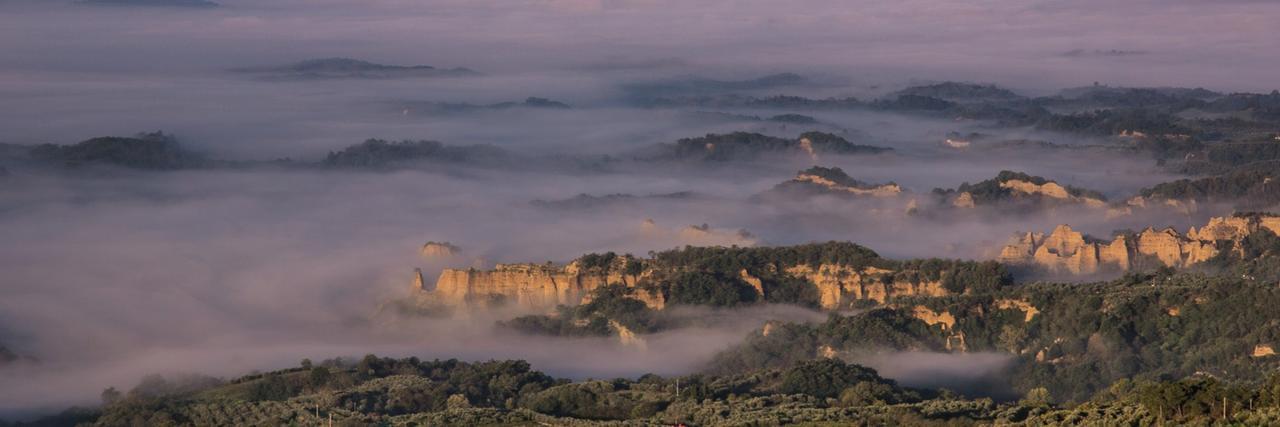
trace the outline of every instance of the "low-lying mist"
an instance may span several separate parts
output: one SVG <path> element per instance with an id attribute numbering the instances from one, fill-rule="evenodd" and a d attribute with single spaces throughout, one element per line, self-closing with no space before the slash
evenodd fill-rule
<path id="1" fill-rule="evenodd" d="M 429 283 L 442 267 L 489 267 L 498 262 L 565 262 L 587 252 L 645 253 L 690 244 L 794 244 L 817 240 L 851 240 L 893 257 L 985 258 L 1016 230 L 1044 231 L 1063 220 L 1095 233 L 1156 221 L 1186 221 L 1182 218 L 1108 220 L 1096 212 L 1059 211 L 1012 220 L 969 215 L 941 218 L 907 216 L 897 203 L 820 198 L 797 204 L 753 202 L 749 198 L 790 177 L 810 159 L 791 163 L 703 168 L 661 167 L 579 176 L 542 171 L 516 172 L 464 168 L 435 171 L 362 172 L 257 169 L 166 172 L 83 171 L 72 173 L 23 173 L 5 177 L 0 204 L 0 270 L 5 271 L 5 298 L 0 299 L 0 341 L 16 352 L 41 360 L 4 369 L 0 397 L 5 412 L 90 403 L 105 386 L 127 387 L 151 372 L 193 372 L 229 376 L 290 365 L 300 359 L 376 354 L 469 359 L 521 358 L 552 374 L 576 378 L 687 373 L 767 319 L 812 320 L 821 315 L 776 309 L 718 314 L 705 326 L 649 336 L 648 353 L 620 347 L 610 340 L 565 340 L 494 333 L 490 318 L 408 321 L 387 325 L 372 317 L 381 301 L 408 294 L 413 267 L 423 267 Z M 898 155 L 889 160 L 854 157 L 822 158 L 865 180 L 906 182 L 924 198 L 932 185 L 952 187 L 960 177 L 994 177 L 995 162 L 954 160 L 950 176 L 942 165 Z M 545 207 L 531 201 L 564 199 L 579 194 L 664 194 L 683 191 L 700 195 L 688 198 L 645 198 L 582 209 Z M 1161 180 L 1137 159 L 1059 159 L 1058 167 L 1070 168 L 1071 161 L 1105 161 L 1128 173 L 1116 183 Z M 449 241 L 463 248 L 461 256 L 446 261 L 421 259 L 416 250 L 426 241 Z M 703 223 L 724 240 L 691 237 L 680 229 Z M 1010 158 L 999 166 L 1049 169 L 1049 161 Z M 913 385 L 912 369 L 881 365 L 888 375 Z M 896 175 L 895 171 L 929 170 L 926 176 Z M 753 241 L 740 241 L 736 230 L 750 231 Z"/>
<path id="2" fill-rule="evenodd" d="M 1113 4 L 1094 0 L 1077 9 L 1049 0 L 963 3 L 805 1 L 799 6 L 774 2 L 528 1 L 507 2 L 368 0 L 219 0 L 217 8 L 91 7 L 68 1 L 0 0 L 0 154 L 23 150 L 6 144 L 73 143 L 95 137 L 159 130 L 178 135 L 184 147 L 220 160 L 294 159 L 298 162 L 161 172 L 31 166 L 0 156 L 0 345 L 32 360 L 0 367 L 0 416 L 94 403 L 103 387 L 125 388 L 152 372 L 196 372 L 227 377 L 337 356 L 379 355 L 479 359 L 520 358 L 553 375 L 577 378 L 687 373 L 770 318 L 804 322 L 821 314 L 783 307 L 672 314 L 699 317 L 701 326 L 647 336 L 648 352 L 620 346 L 612 340 L 529 337 L 496 331 L 487 315 L 449 319 L 376 319 L 379 303 L 408 294 L 414 268 L 422 268 L 429 283 L 442 268 L 490 267 L 497 262 L 566 262 L 589 252 L 645 253 L 689 245 L 785 245 L 828 240 L 851 240 L 892 258 L 934 257 L 990 259 L 1015 231 L 1045 232 L 1061 222 L 1101 238 L 1116 229 L 1199 224 L 1226 207 L 1208 206 L 1192 214 L 1153 210 L 1115 217 L 1097 209 L 1063 206 L 1029 215 L 941 210 L 929 191 L 992 178 L 1001 170 L 1014 170 L 1101 192 L 1115 202 L 1173 177 L 1144 152 L 1087 148 L 1099 140 L 997 126 L 988 122 L 854 110 L 653 107 L 633 100 L 635 87 L 696 87 L 708 94 L 772 73 L 798 72 L 806 81 L 731 91 L 740 94 L 872 99 L 910 84 L 943 80 L 996 82 L 1031 96 L 1096 82 L 1140 86 L 1203 86 L 1218 90 L 1272 90 L 1280 40 L 1273 34 L 1277 5 L 1246 1 Z M 750 162 L 642 161 L 639 154 L 682 138 L 739 131 L 791 138 L 815 129 L 894 151 L 872 155 L 761 158 Z M 434 140 L 453 145 L 490 144 L 520 155 L 520 164 L 488 165 L 433 163 L 380 172 L 299 166 L 368 138 Z M 467 77 L 267 79 L 232 70 L 347 56 L 385 64 L 466 67 L 481 74 Z M 1004 362 L 1000 355 L 897 355 L 863 361 L 908 385 L 956 387 L 985 382 Z M 909 193 L 892 201 L 822 197 L 785 201 L 753 198 L 811 166 L 840 167 L 858 181 L 900 183 Z M 941 145 L 948 134 L 977 132 L 993 140 L 1045 140 L 1059 147 L 951 149 Z M 424 105 L 520 103 L 531 96 L 567 104 L 569 108 L 414 109 Z M 445 260 L 423 260 L 417 250 L 428 240 L 460 245 L 461 255 Z M 580 196 L 638 195 L 581 207 L 553 204 Z M 816 123 L 800 124 L 767 120 L 784 113 L 811 116 Z M 709 234 L 683 232 L 706 224 Z M 643 197 L 686 192 L 692 197 Z"/>

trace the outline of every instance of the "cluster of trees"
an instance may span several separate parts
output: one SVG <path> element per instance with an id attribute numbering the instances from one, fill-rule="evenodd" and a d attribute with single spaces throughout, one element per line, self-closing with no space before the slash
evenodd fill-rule
<path id="1" fill-rule="evenodd" d="M 1255 280 L 1270 281 L 1280 280 L 1280 237 L 1270 230 L 1265 228 L 1261 228 L 1238 241 L 1224 241 L 1218 242 L 1218 254 L 1206 263 L 1208 268 L 1235 277 L 1248 277 Z"/>
<path id="2" fill-rule="evenodd" d="M 305 359 L 300 367 L 239 378 L 229 382 L 215 381 L 178 389 L 164 379 L 150 378 L 124 396 L 112 389 L 104 393 L 105 405 L 97 410 L 74 410 L 42 421 L 68 420 L 91 425 L 151 425 L 311 423 L 332 416 L 344 422 L 378 420 L 382 423 L 440 412 L 476 412 L 480 416 L 539 418 L 554 417 L 583 420 L 651 420 L 668 423 L 689 422 L 700 416 L 700 406 L 709 401 L 723 402 L 748 398 L 799 400 L 817 408 L 856 408 L 920 402 L 941 395 L 935 391 L 907 389 L 879 376 L 874 370 L 833 359 L 801 362 L 792 367 L 723 375 L 695 375 L 678 378 L 664 378 L 649 374 L 636 379 L 589 380 L 577 382 L 555 379 L 532 369 L 523 361 L 462 362 L 455 360 L 390 359 L 368 355 L 356 362 L 333 360 L 314 366 Z"/>
<path id="3" fill-rule="evenodd" d="M 1015 100 L 1021 98 L 1021 96 L 1007 89 L 994 85 L 989 85 L 955 82 L 944 82 L 940 83 L 909 87 L 895 93 L 897 95 L 923 96 L 953 101 L 1007 100 Z"/>
<path id="4" fill-rule="evenodd" d="M 500 327 L 507 328 L 521 333 L 557 336 L 608 336 L 616 333 L 609 324 L 611 320 L 636 333 L 651 333 L 679 325 L 659 311 L 653 310 L 631 295 L 632 290 L 622 285 L 608 285 L 593 290 L 591 302 L 572 307 L 558 306 L 556 315 L 528 315 L 497 323 Z"/>
<path id="5" fill-rule="evenodd" d="M 817 348 L 828 347 L 837 351 L 913 350 L 956 351 L 955 337 L 962 335 L 965 349 L 971 352 L 991 351 L 1010 354 L 1013 359 L 1008 372 L 1012 386 L 1023 392 L 1043 386 L 1055 401 L 1083 401 L 1120 379 L 1182 378 L 1203 371 L 1228 380 L 1248 380 L 1276 367 L 1280 361 L 1273 356 L 1253 356 L 1256 346 L 1280 346 L 1280 332 L 1258 326 L 1269 325 L 1280 319 L 1280 290 L 1264 281 L 1163 272 L 1132 274 L 1114 281 L 1070 286 L 1041 283 L 1002 289 L 992 293 L 898 301 L 901 308 L 885 307 L 849 316 L 833 315 L 824 323 L 774 325 L 768 335 L 756 335 L 716 357 L 708 369 L 728 371 L 784 366 L 814 357 Z M 951 327 L 932 326 L 912 313 L 915 304 L 956 317 Z M 996 301 L 1023 301 L 1037 310 L 1030 314 L 1022 309 Z"/>
<path id="6" fill-rule="evenodd" d="M 844 186 L 865 189 L 873 188 L 879 185 L 863 182 L 855 179 L 849 176 L 845 171 L 838 167 L 829 167 L 816 166 L 803 170 L 797 174 L 818 176 Z M 893 181 L 886 184 L 893 185 Z"/>
<path id="7" fill-rule="evenodd" d="M 848 242 L 827 242 L 783 247 L 689 247 L 654 253 L 651 258 L 642 260 L 610 252 L 582 256 L 576 261 L 583 270 L 601 270 L 616 267 L 618 259 L 626 259 L 621 273 L 633 276 L 646 275 L 633 287 L 613 283 L 594 290 L 589 302 L 573 307 L 561 306 L 554 315 L 533 315 L 518 317 L 498 324 L 502 327 L 522 333 L 559 336 L 607 336 L 617 333 L 608 322 L 613 321 L 636 333 L 649 333 L 682 326 L 682 322 L 650 308 L 637 297 L 636 292 L 660 293 L 669 305 L 736 307 L 761 303 L 788 304 L 817 309 L 821 302 L 817 286 L 806 278 L 786 272 L 789 267 L 804 265 L 816 268 L 822 265 L 839 265 L 858 270 L 875 267 L 889 271 L 877 277 L 886 284 L 940 282 L 945 289 L 956 294 L 987 295 L 1013 285 L 1012 274 L 1002 265 L 993 261 L 980 262 L 931 258 L 901 261 L 880 258 L 873 250 Z"/>
<path id="8" fill-rule="evenodd" d="M 1014 190 L 1002 186 L 1003 183 L 1013 180 L 1018 180 L 1032 183 L 1038 185 L 1043 185 L 1054 181 L 1038 176 L 1034 176 L 1021 172 L 1002 170 L 994 178 L 971 184 L 967 182 L 963 183 L 956 189 L 948 189 L 934 188 L 933 193 L 940 197 L 949 198 L 961 193 L 969 192 L 975 205 L 991 205 L 1025 199 L 1037 204 L 1057 201 L 1058 200 L 1046 197 L 1016 198 Z M 1105 201 L 1106 197 L 1097 191 L 1070 186 L 1063 186 L 1071 196 L 1086 197 Z"/>
<path id="9" fill-rule="evenodd" d="M 1267 161 L 1242 166 L 1220 175 L 1191 179 L 1183 179 L 1162 183 L 1142 190 L 1138 193 L 1145 198 L 1185 201 L 1235 203 L 1242 208 L 1269 207 L 1280 202 L 1280 182 L 1273 179 L 1280 168 L 1280 161 Z"/>
<path id="10" fill-rule="evenodd" d="M 1120 88 L 1098 85 L 1064 91 L 1058 95 L 1030 99 L 998 86 L 965 83 L 946 82 L 937 84 L 910 87 L 876 100 L 864 101 L 853 98 L 835 99 L 818 99 L 781 95 L 763 98 L 736 94 L 701 95 L 649 100 L 649 106 L 691 106 L 726 108 L 755 108 L 809 110 L 869 110 L 992 121 L 1003 127 L 1034 127 L 1039 129 L 1102 138 L 1116 136 L 1125 131 L 1142 133 L 1146 136 L 1127 141 L 1132 148 L 1149 152 L 1162 161 L 1182 158 L 1214 147 L 1215 141 L 1246 140 L 1260 131 L 1273 132 L 1280 119 L 1280 91 L 1264 94 L 1239 93 L 1226 95 L 1199 88 Z M 1185 113 L 1202 111 L 1221 113 L 1211 118 Z"/>
<path id="11" fill-rule="evenodd" d="M 71 145 L 42 144 L 31 148 L 30 154 L 35 160 L 71 167 L 85 166 L 96 164 L 148 170 L 170 170 L 200 166 L 205 162 L 200 156 L 182 149 L 173 136 L 158 131 L 151 133 L 143 133 L 130 137 L 102 137 L 94 138 Z"/>
<path id="12" fill-rule="evenodd" d="M 322 162 L 323 166 L 334 167 L 379 168 L 390 167 L 408 162 L 423 161 L 460 162 L 501 159 L 506 155 L 505 151 L 497 147 L 485 145 L 457 146 L 449 146 L 437 141 L 407 141 L 391 142 L 379 139 L 369 139 L 360 144 L 354 145 L 336 152 L 330 152 Z"/>
<path id="13" fill-rule="evenodd" d="M 817 266 L 823 264 L 843 265 L 857 269 L 868 267 L 890 268 L 893 261 L 882 258 L 873 250 L 854 243 L 831 241 L 830 242 L 785 246 L 761 247 L 688 247 L 654 253 L 653 259 L 658 268 L 670 269 L 726 271 L 736 273 L 743 269 L 753 270 L 765 268 L 771 264 L 779 267 L 801 265 Z"/>
<path id="14" fill-rule="evenodd" d="M 782 138 L 747 132 L 734 132 L 726 134 L 711 134 L 701 137 L 680 139 L 670 149 L 670 156 L 679 159 L 694 159 L 708 161 L 750 160 L 769 153 L 802 153 L 800 139 L 809 139 L 813 151 L 821 153 L 850 154 L 874 154 L 889 151 L 891 148 L 854 144 L 837 135 L 820 132 L 806 132 L 797 139 Z"/>
<path id="15" fill-rule="evenodd" d="M 1044 387 L 1032 388 L 1020 399 L 998 404 L 987 398 L 969 399 L 944 390 L 906 388 L 880 376 L 876 370 L 830 358 L 797 361 L 784 367 L 666 378 L 650 374 L 638 378 L 572 381 L 551 378 L 520 361 L 463 362 L 452 360 L 389 359 L 369 355 L 357 361 L 330 360 L 314 366 L 306 360 L 298 367 L 178 390 L 158 379 L 144 381 L 148 389 L 166 389 L 158 394 L 133 390 L 126 395 L 103 393 L 112 398 L 99 408 L 71 410 L 36 422 L 41 425 L 157 425 L 314 424 L 331 419 L 342 425 L 548 424 L 576 425 L 602 421 L 633 421 L 647 424 L 736 425 L 745 423 L 850 422 L 916 425 L 1018 423 L 1033 425 L 1089 424 L 1098 425 L 1208 424 L 1213 423 L 1257 425 L 1280 422 L 1280 374 L 1243 381 L 1229 381 L 1203 374 L 1167 379 L 1122 379 L 1109 383 L 1099 393 L 1077 404 L 1058 406 Z M 254 390 L 280 388 L 280 381 L 297 387 L 268 398 Z"/>
<path id="16" fill-rule="evenodd" d="M 787 268 L 804 265 L 816 268 L 822 265 L 835 265 L 861 270 L 871 267 L 890 271 L 878 277 L 886 283 L 906 282 L 915 283 L 939 281 L 949 290 L 956 293 L 987 293 L 1012 284 L 1012 277 L 1003 265 L 990 261 L 981 262 L 932 258 L 900 261 L 882 258 L 872 250 L 854 243 L 833 241 L 829 242 L 775 247 L 690 247 L 654 253 L 650 263 L 655 271 L 655 285 L 664 291 L 670 300 L 687 304 L 729 306 L 762 301 L 816 307 L 818 302 L 816 287 L 807 280 L 786 272 Z M 742 278 L 743 271 L 760 281 L 764 292 L 762 297 Z"/>

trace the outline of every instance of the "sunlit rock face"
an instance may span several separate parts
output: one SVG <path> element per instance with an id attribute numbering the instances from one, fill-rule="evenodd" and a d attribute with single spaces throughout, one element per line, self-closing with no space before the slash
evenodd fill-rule
<path id="1" fill-rule="evenodd" d="M 618 284 L 632 288 L 632 296 L 654 309 L 663 309 L 666 305 L 665 296 L 659 291 L 638 287 L 639 282 L 652 273 L 629 274 L 625 272 L 627 264 L 636 260 L 620 258 L 607 268 L 582 269 L 577 261 L 564 267 L 542 264 L 499 264 L 494 270 L 446 269 L 441 273 L 430 295 L 441 304 L 457 307 L 481 308 L 501 306 L 516 307 L 528 310 L 545 310 L 561 305 L 578 305 L 590 302 L 592 291 L 605 285 Z M 905 296 L 937 297 L 950 295 L 940 280 L 914 282 L 899 280 L 886 283 L 883 277 L 893 271 L 870 267 L 859 270 L 844 265 L 821 264 L 816 267 L 803 264 L 784 269 L 787 274 L 805 279 L 815 286 L 820 298 L 820 306 L 825 309 L 847 308 L 853 301 L 868 300 L 883 303 L 894 297 Z M 761 281 L 744 270 L 739 273 L 744 281 L 762 296 L 764 292 Z M 415 284 L 415 289 L 423 289 Z"/>
<path id="2" fill-rule="evenodd" d="M 446 259 L 460 254 L 461 248 L 448 242 L 440 242 L 428 241 L 421 249 L 421 256 L 426 259 L 433 260 Z"/>
<path id="3" fill-rule="evenodd" d="M 893 183 L 883 184 L 866 184 L 851 179 L 838 168 L 812 168 L 812 169 L 800 172 L 797 176 L 788 182 L 800 185 L 806 185 L 813 190 L 862 196 L 887 197 L 896 196 L 902 193 L 902 188 L 898 185 Z M 824 170 L 837 172 L 834 177 L 832 173 L 817 173 Z"/>
<path id="4" fill-rule="evenodd" d="M 605 285 L 616 284 L 633 287 L 640 277 L 623 273 L 628 259 L 620 258 L 612 265 L 601 268 L 582 269 L 577 262 L 562 267 L 553 265 L 535 264 L 499 264 L 492 270 L 485 271 L 473 269 L 445 269 L 439 277 L 433 294 L 441 303 L 458 307 L 485 307 L 502 305 L 534 310 L 553 308 L 559 305 L 577 305 L 585 302 L 592 291 Z M 663 302 L 660 295 L 655 297 L 644 292 L 638 292 L 638 298 L 654 308 L 661 308 Z"/>
<path id="5" fill-rule="evenodd" d="M 1106 206 L 1106 202 L 1100 199 L 1084 196 L 1077 196 L 1071 195 L 1067 188 L 1055 182 L 1050 181 L 1043 184 L 1036 184 L 1032 182 L 1017 180 L 1008 180 L 1000 183 L 1001 188 L 1011 189 L 1017 193 L 1028 195 L 1037 195 L 1049 198 L 1085 204 L 1090 207 L 1102 207 Z"/>
<path id="6" fill-rule="evenodd" d="M 628 288 L 628 295 L 642 302 L 651 309 L 664 309 L 668 302 L 662 288 L 654 285 L 682 270 L 655 266 L 652 260 L 639 259 L 629 256 L 617 256 L 602 264 L 585 257 L 566 265 L 544 264 L 500 264 L 491 270 L 465 269 L 444 269 L 431 290 L 426 289 L 419 272 L 415 272 L 413 289 L 421 296 L 436 304 L 463 309 L 478 309 L 504 307 L 533 311 L 545 311 L 561 305 L 577 305 L 589 303 L 595 290 L 608 285 L 620 285 Z M 806 281 L 815 288 L 820 308 L 830 310 L 848 309 L 861 300 L 884 304 L 897 297 L 938 297 L 951 295 L 944 285 L 948 272 L 930 276 L 913 270 L 892 270 L 868 266 L 858 267 L 834 263 L 803 264 L 762 266 L 762 271 L 777 272 Z M 755 292 L 758 300 L 763 300 L 766 293 L 764 281 L 745 268 L 734 274 Z"/>
<path id="7" fill-rule="evenodd" d="M 808 265 L 797 265 L 784 270 L 789 274 L 806 279 L 817 287 L 820 299 L 820 306 L 825 309 L 837 309 L 847 307 L 851 302 L 859 300 L 869 300 L 884 303 L 894 296 L 928 296 L 933 297 L 950 295 L 948 291 L 943 287 L 941 281 L 929 281 L 911 282 L 899 280 L 887 284 L 882 278 L 893 271 L 870 267 L 858 270 L 848 266 L 832 264 L 822 264 L 815 267 Z"/>
<path id="8" fill-rule="evenodd" d="M 1172 228 L 1157 229 L 1148 228 L 1133 236 L 1117 235 L 1110 241 L 1091 239 L 1065 225 L 1058 226 L 1047 236 L 1040 233 L 1027 233 L 1014 236 L 1001 250 L 998 260 L 1008 264 L 1038 267 L 1055 273 L 1092 274 L 1107 271 L 1123 271 L 1134 267 L 1134 260 L 1140 257 L 1158 260 L 1160 264 L 1171 267 L 1182 268 L 1202 263 L 1218 255 L 1218 240 L 1238 243 L 1255 232 L 1264 229 L 1274 232 L 1280 228 L 1280 217 L 1265 215 L 1213 217 L 1200 229 L 1193 227 L 1183 234 Z"/>

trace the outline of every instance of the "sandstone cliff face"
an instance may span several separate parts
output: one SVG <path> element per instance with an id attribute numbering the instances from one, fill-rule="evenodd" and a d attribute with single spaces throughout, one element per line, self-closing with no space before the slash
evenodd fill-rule
<path id="1" fill-rule="evenodd" d="M 1192 226 L 1185 235 L 1171 228 L 1159 229 L 1147 228 L 1132 239 L 1117 235 L 1111 242 L 1092 242 L 1066 225 L 1060 225 L 1048 236 L 1036 233 L 1028 233 L 1016 236 L 1001 250 L 999 261 L 1010 264 L 1036 266 L 1053 272 L 1077 274 L 1091 274 L 1110 269 L 1126 270 L 1133 267 L 1135 257 L 1152 257 L 1167 266 L 1181 268 L 1202 263 L 1218 255 L 1217 240 L 1238 242 L 1263 228 L 1275 232 L 1280 228 L 1280 217 L 1266 216 L 1249 217 L 1215 217 L 1199 229 Z"/>
<path id="2" fill-rule="evenodd" d="M 763 283 L 760 279 L 753 276 L 745 269 L 742 269 L 739 274 L 741 279 L 752 287 L 756 292 L 759 297 L 764 297 L 764 292 Z"/>
<path id="3" fill-rule="evenodd" d="M 447 242 L 438 242 L 430 241 L 423 245 L 420 252 L 423 257 L 429 259 L 438 259 L 451 257 L 458 254 L 461 250 L 459 247 Z"/>
<path id="4" fill-rule="evenodd" d="M 922 305 L 918 305 L 912 308 L 912 312 L 913 316 L 931 326 L 937 325 L 941 325 L 944 330 L 950 330 L 954 327 L 956 320 L 952 314 L 946 311 L 936 312 Z"/>
<path id="5" fill-rule="evenodd" d="M 898 195 L 902 193 L 901 187 L 895 184 L 885 184 L 876 186 L 869 188 L 862 188 L 845 185 L 840 184 L 829 179 L 817 175 L 801 173 L 793 181 L 812 184 L 822 187 L 828 191 L 843 192 L 862 196 L 885 197 L 889 197 Z"/>
<path id="6" fill-rule="evenodd" d="M 620 258 L 607 268 L 582 269 L 576 262 L 563 267 L 534 264 L 499 264 L 495 269 L 486 271 L 471 269 L 446 269 L 440 275 L 433 290 L 427 291 L 416 278 L 414 287 L 443 305 L 466 308 L 513 307 L 532 311 L 549 309 L 559 305 L 578 305 L 590 302 L 592 291 L 605 285 L 618 284 L 632 288 L 630 296 L 643 302 L 650 308 L 660 310 L 666 307 L 665 296 L 659 291 L 638 286 L 641 281 L 649 279 L 653 273 L 649 270 L 639 275 L 625 274 L 627 263 L 639 261 Z M 821 308 L 832 310 L 847 308 L 856 300 L 869 300 L 883 303 L 897 296 L 918 296 L 937 297 L 950 295 L 940 281 L 910 282 L 900 280 L 886 283 L 883 277 L 891 271 L 870 267 L 859 270 L 845 265 L 823 264 L 818 266 L 798 265 L 784 269 L 785 273 L 811 281 L 818 291 Z M 738 275 L 760 295 L 764 295 L 763 282 L 744 269 Z"/>
<path id="7" fill-rule="evenodd" d="M 1038 195 L 1054 199 L 1073 202 L 1082 203 L 1088 206 L 1101 208 L 1106 206 L 1106 202 L 1095 198 L 1074 196 L 1064 187 L 1056 183 L 1051 181 L 1044 184 L 1036 184 L 1032 182 L 1013 179 L 1001 182 L 1000 186 L 1018 193 L 1029 195 Z"/>
<path id="8" fill-rule="evenodd" d="M 413 289 L 419 291 L 429 291 L 426 287 L 424 278 L 421 269 L 415 267 L 414 272 L 414 280 Z"/>
<path id="9" fill-rule="evenodd" d="M 625 346 L 641 350 L 645 350 L 647 347 L 647 343 L 645 339 L 639 336 L 628 328 L 620 323 L 613 320 L 609 320 L 608 323 L 611 329 L 613 329 L 618 335 L 619 342 Z"/>
<path id="10" fill-rule="evenodd" d="M 843 265 L 823 264 L 815 268 L 808 265 L 797 265 L 784 270 L 789 274 L 807 279 L 818 288 L 821 308 L 832 309 L 846 308 L 853 300 L 872 300 L 882 303 L 895 296 L 945 296 L 949 293 L 942 287 L 941 282 L 928 282 L 914 283 L 901 281 L 885 284 L 879 278 L 890 271 L 873 268 L 858 270 Z"/>
<path id="11" fill-rule="evenodd" d="M 999 261 L 1012 264 L 1027 264 L 1036 265 L 1054 272 L 1065 272 L 1073 274 L 1093 274 L 1105 268 L 1124 270 L 1130 268 L 1127 243 L 1122 236 L 1110 243 L 1089 242 L 1083 234 L 1075 231 L 1066 225 L 1059 225 L 1047 236 L 1037 233 L 1027 233 L 1013 239 L 1003 248 L 999 257 Z"/>
<path id="12" fill-rule="evenodd" d="M 817 154 L 813 147 L 812 141 L 807 138 L 801 138 L 799 141 L 799 145 L 802 151 L 803 151 L 810 157 L 811 161 L 816 163 L 819 159 Z"/>
<path id="13" fill-rule="evenodd" d="M 444 304 L 463 307 L 484 307 L 505 305 L 528 309 L 542 309 L 551 308 L 561 304 L 574 305 L 580 304 L 596 288 L 615 283 L 633 287 L 640 278 L 622 273 L 625 264 L 584 271 L 574 262 L 564 268 L 548 265 L 526 264 L 499 264 L 495 269 L 490 271 L 447 269 L 442 272 L 432 294 Z M 661 305 L 661 301 L 642 297 L 649 305 Z M 621 259 L 622 263 L 629 262 Z"/>
<path id="14" fill-rule="evenodd" d="M 1272 356 L 1276 354 L 1276 353 L 1272 346 L 1264 344 L 1256 345 L 1251 354 L 1252 357 L 1257 358 Z"/>
<path id="15" fill-rule="evenodd" d="M 1001 299 L 994 302 L 997 309 L 1013 309 L 1022 311 L 1024 314 L 1024 322 L 1031 322 L 1040 312 L 1039 310 L 1027 301 L 1023 300 L 1005 299 Z"/>

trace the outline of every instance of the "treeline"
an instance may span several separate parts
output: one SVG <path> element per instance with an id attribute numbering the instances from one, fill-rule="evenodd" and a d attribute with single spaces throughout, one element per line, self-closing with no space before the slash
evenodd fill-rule
<path id="1" fill-rule="evenodd" d="M 1115 381 L 1091 399 L 1075 404 L 1055 405 L 1043 388 L 1032 389 L 1019 399 L 997 404 L 988 398 L 966 399 L 948 391 L 905 388 L 868 368 L 834 359 L 800 360 L 786 368 L 666 378 L 650 374 L 634 379 L 600 379 L 577 381 L 550 378 L 522 361 L 461 362 L 456 360 L 389 359 L 369 355 L 356 362 L 337 360 L 314 366 L 306 359 L 299 367 L 243 377 L 227 382 L 212 382 L 162 395 L 149 395 L 136 388 L 124 395 L 105 391 L 103 407 L 77 408 L 24 425 L 293 425 L 333 423 L 339 425 L 586 425 L 614 420 L 642 424 L 731 425 L 784 424 L 804 421 L 885 425 L 955 425 L 1015 423 L 1029 425 L 1264 425 L 1280 422 L 1280 375 L 1249 381 L 1228 381 L 1201 374 L 1176 379 Z"/>
<path id="2" fill-rule="evenodd" d="M 801 154 L 805 151 L 801 141 L 807 139 L 812 150 L 817 153 L 846 154 L 875 154 L 891 151 L 891 148 L 854 144 L 837 135 L 820 132 L 805 132 L 795 139 L 774 137 L 757 133 L 741 132 L 735 132 L 726 134 L 709 134 L 701 137 L 680 139 L 670 147 L 668 157 L 685 160 L 717 161 L 750 160 L 766 154 L 776 154 L 780 153 Z"/>
<path id="3" fill-rule="evenodd" d="M 1002 170 L 994 178 L 971 184 L 967 182 L 963 183 L 956 189 L 947 189 L 935 188 L 932 193 L 940 197 L 952 197 L 961 193 L 969 193 L 975 205 L 991 205 L 1019 200 L 1027 200 L 1039 204 L 1044 203 L 1061 202 L 1058 200 L 1039 195 L 1022 197 L 1014 197 L 1021 194 L 1010 188 L 1006 188 L 1002 184 L 1012 180 L 1019 180 L 1038 185 L 1043 185 L 1054 181 L 1038 176 L 1034 176 L 1021 172 Z M 1099 192 L 1067 185 L 1063 185 L 1070 196 L 1090 198 L 1105 201 L 1106 197 Z"/>
<path id="4" fill-rule="evenodd" d="M 1267 349 L 1280 349 L 1280 331 L 1260 326 L 1274 324 L 1280 317 L 1280 291 L 1268 282 L 1236 277 L 1214 277 L 1166 272 L 1132 274 L 1114 281 L 1069 286 L 1045 283 L 1007 288 L 993 293 L 936 298 L 902 299 L 892 306 L 848 316 L 833 315 L 824 323 L 774 325 L 768 335 L 755 334 L 738 346 L 719 355 L 708 366 L 715 372 L 783 366 L 814 357 L 820 347 L 837 351 L 957 351 L 990 352 L 1008 353 L 1013 360 L 1008 371 L 1012 386 L 1024 393 L 1035 388 L 1045 388 L 1056 402 L 1082 402 L 1122 378 L 1148 379 L 1179 378 L 1203 372 L 1228 380 L 1249 380 L 1278 367 L 1280 360 Z M 913 312 L 916 305 L 954 316 L 954 325 L 930 324 Z"/>
<path id="5" fill-rule="evenodd" d="M 159 131 L 151 133 L 141 133 L 131 137 L 98 137 L 70 145 L 41 144 L 30 149 L 30 156 L 38 161 L 68 167 L 80 167 L 96 164 L 104 164 L 136 169 L 155 170 L 172 170 L 206 165 L 205 159 L 194 153 L 184 150 L 173 136 Z"/>
<path id="6" fill-rule="evenodd" d="M 322 162 L 323 166 L 334 167 L 384 168 L 415 162 L 433 161 L 438 162 L 463 162 L 483 160 L 493 161 L 504 158 L 508 153 L 497 147 L 484 145 L 452 146 L 436 141 L 405 141 L 393 142 L 377 139 L 370 139 L 360 144 L 351 146 L 339 151 L 329 153 Z"/>
<path id="7" fill-rule="evenodd" d="M 793 305 L 817 309 L 821 302 L 817 284 L 786 270 L 798 266 L 807 266 L 815 270 L 823 266 L 837 266 L 859 271 L 875 268 L 877 272 L 867 273 L 869 284 L 919 283 L 936 282 L 949 292 L 957 294 L 989 294 L 1013 284 L 1012 274 L 1002 265 L 993 261 L 980 262 L 931 258 L 900 261 L 882 258 L 872 250 L 853 243 L 834 241 L 790 246 L 768 247 L 689 247 L 653 253 L 647 260 L 611 252 L 585 255 L 575 261 L 579 268 L 599 272 L 611 269 L 639 280 L 634 286 L 612 284 L 595 289 L 588 303 L 572 307 L 562 306 L 553 314 L 523 316 L 499 323 L 500 327 L 523 333 L 559 336 L 608 336 L 618 333 L 608 322 L 613 321 L 636 333 L 649 333 L 680 327 L 685 324 L 645 305 L 639 293 L 657 294 L 669 306 L 739 307 L 764 303 Z"/>
<path id="8" fill-rule="evenodd" d="M 668 423 L 688 422 L 707 423 L 718 417 L 702 410 L 703 405 L 754 398 L 798 400 L 816 408 L 851 408 L 913 403 L 950 396 L 933 391 L 903 388 L 868 368 L 831 359 L 801 362 L 789 368 L 724 375 L 694 375 L 668 379 L 649 374 L 635 379 L 588 380 L 576 382 L 554 378 L 534 370 L 525 361 L 496 361 L 473 363 L 450 360 L 391 359 L 369 355 L 355 362 L 337 359 L 314 365 L 306 359 L 297 367 L 224 381 L 211 379 L 175 387 L 161 377 L 150 377 L 127 393 L 105 390 L 103 407 L 95 409 L 74 409 L 38 422 L 46 424 L 117 425 L 170 425 L 307 424 L 331 418 L 346 425 L 414 423 L 445 413 L 471 413 L 479 416 L 559 418 L 585 420 L 649 420 Z"/>
<path id="9" fill-rule="evenodd" d="M 1203 203 L 1233 203 L 1245 209 L 1270 207 L 1280 202 L 1280 181 L 1275 180 L 1280 170 L 1280 161 L 1267 161 L 1244 165 L 1233 169 L 1226 173 L 1202 178 L 1184 179 L 1163 183 L 1141 190 L 1139 194 L 1144 197 L 1159 200 L 1193 201 Z"/>

